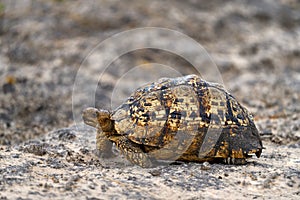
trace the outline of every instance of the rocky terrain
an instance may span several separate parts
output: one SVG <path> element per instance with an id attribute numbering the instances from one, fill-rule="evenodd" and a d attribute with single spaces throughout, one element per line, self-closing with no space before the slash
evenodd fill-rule
<path id="1" fill-rule="evenodd" d="M 61 0 L 29 0 L 19 1 L 1 0 L 0 5 L 0 194 L 0 199 L 201 199 L 299 199 L 300 193 L 300 20 L 300 4 L 299 0 L 209 1 L 196 0 L 180 1 L 109 1 L 77 0 L 73 1 Z M 106 159 L 99 157 L 95 148 L 95 129 L 83 125 L 80 112 L 89 105 L 107 109 L 114 109 L 133 91 L 144 83 L 156 80 L 161 77 L 174 77 L 192 73 L 199 74 L 209 81 L 214 81 L 224 84 L 227 90 L 252 112 L 265 148 L 260 158 L 251 158 L 246 165 L 239 166 L 203 163 L 176 163 L 145 169 L 132 165 L 115 149 L 115 157 Z M 201 44 L 204 49 L 200 48 L 196 44 Z M 163 28 L 143 28 L 144 27 L 159 27 Z"/>

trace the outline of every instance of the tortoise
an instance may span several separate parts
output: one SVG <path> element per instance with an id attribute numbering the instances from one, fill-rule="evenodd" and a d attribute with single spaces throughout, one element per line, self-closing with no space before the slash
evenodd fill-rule
<path id="1" fill-rule="evenodd" d="M 97 149 L 105 156 L 112 156 L 112 144 L 113 142 L 129 161 L 142 167 L 152 167 L 160 161 L 211 162 L 221 162 L 227 164 L 245 164 L 247 158 L 254 154 L 259 158 L 261 154 L 263 146 L 257 129 L 254 123 L 252 115 L 229 93 L 220 84 L 208 82 L 195 75 L 188 75 L 183 77 L 173 78 L 162 78 L 157 81 L 138 88 L 126 101 L 112 112 L 105 110 L 94 108 L 88 108 L 83 111 L 83 119 L 86 124 L 98 128 L 97 139 Z"/>

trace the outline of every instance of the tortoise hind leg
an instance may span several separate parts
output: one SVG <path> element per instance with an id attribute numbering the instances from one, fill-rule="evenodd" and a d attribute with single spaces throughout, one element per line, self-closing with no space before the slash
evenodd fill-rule
<path id="1" fill-rule="evenodd" d="M 229 158 L 224 158 L 223 161 L 225 164 L 230 164 L 239 165 L 243 165 L 247 163 L 246 158 L 241 158 L 227 157 Z"/>
<path id="2" fill-rule="evenodd" d="M 124 136 L 112 136 L 108 138 L 113 141 L 120 150 L 126 157 L 129 161 L 140 166 L 145 168 L 152 167 L 153 165 L 151 160 L 149 156 L 142 150 L 138 144 L 134 143 Z"/>

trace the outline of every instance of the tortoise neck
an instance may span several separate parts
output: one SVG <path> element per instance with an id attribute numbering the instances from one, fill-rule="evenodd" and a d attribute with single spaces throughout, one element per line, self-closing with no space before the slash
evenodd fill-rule
<path id="1" fill-rule="evenodd" d="M 114 121 L 109 119 L 102 119 L 98 121 L 100 122 L 99 123 L 101 128 L 103 132 L 112 132 L 114 129 Z"/>

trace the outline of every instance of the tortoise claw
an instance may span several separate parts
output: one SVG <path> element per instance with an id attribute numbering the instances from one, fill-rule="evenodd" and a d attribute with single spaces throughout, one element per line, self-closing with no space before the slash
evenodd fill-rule
<path id="1" fill-rule="evenodd" d="M 258 158 L 259 158 L 262 152 L 261 148 L 260 150 L 259 148 L 255 153 L 255 154 L 257 157 Z"/>

